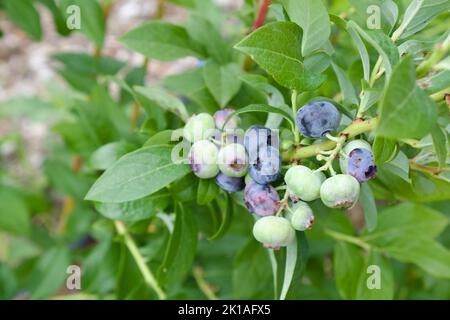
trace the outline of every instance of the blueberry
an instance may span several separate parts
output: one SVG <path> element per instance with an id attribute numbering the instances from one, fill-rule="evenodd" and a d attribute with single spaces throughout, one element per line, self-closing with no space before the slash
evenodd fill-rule
<path id="1" fill-rule="evenodd" d="M 234 177 L 242 177 L 246 175 L 248 167 L 248 162 L 247 155 L 245 149 L 242 145 L 238 144 L 230 144 L 225 146 L 219 151 L 218 158 L 218 163 L 220 171 L 229 176 Z"/>
<path id="2" fill-rule="evenodd" d="M 193 143 L 198 141 L 207 139 L 213 136 L 216 130 L 215 128 L 215 124 L 214 120 L 212 116 L 206 113 L 201 113 L 191 117 L 186 124 L 183 130 L 183 136 L 189 141 Z"/>
<path id="3" fill-rule="evenodd" d="M 310 138 L 323 138 L 328 133 L 336 130 L 340 123 L 341 117 L 340 113 L 334 105 L 327 101 L 314 101 L 302 107 L 298 112 L 296 118 L 296 123 L 299 130 L 303 136 Z"/>
<path id="4" fill-rule="evenodd" d="M 308 204 L 304 202 L 297 202 L 293 207 L 289 213 L 288 217 L 292 224 L 293 228 L 299 231 L 303 231 L 311 229 L 315 219 L 312 210 Z"/>
<path id="5" fill-rule="evenodd" d="M 277 250 L 281 247 L 286 246 L 293 241 L 295 236 L 295 232 L 289 221 L 286 218 L 273 216 L 266 216 L 268 217 L 263 217 L 257 220 L 253 228 L 253 234 L 256 240 L 262 243 L 267 248 Z"/>
<path id="6" fill-rule="evenodd" d="M 285 181 L 288 188 L 289 192 L 300 199 L 304 201 L 312 201 L 320 197 L 320 188 L 322 183 L 325 179 L 324 173 L 320 172 L 314 172 L 309 168 L 305 166 L 298 165 L 292 167 L 286 172 L 285 177 Z"/>
<path id="7" fill-rule="evenodd" d="M 347 168 L 348 158 L 351 151 L 357 148 L 361 148 L 366 149 L 371 151 L 372 150 L 371 145 L 367 142 L 363 140 L 356 139 L 351 141 L 346 144 L 342 150 L 346 157 L 340 157 L 339 160 L 340 166 L 342 173 L 346 174 L 347 172 Z"/>
<path id="8" fill-rule="evenodd" d="M 264 147 L 259 149 L 258 155 L 256 159 L 249 166 L 249 174 L 254 181 L 260 184 L 267 184 L 277 180 L 281 174 L 281 158 L 280 154 L 278 150 L 272 147 Z"/>
<path id="9" fill-rule="evenodd" d="M 246 149 L 249 156 L 250 161 L 253 162 L 257 157 L 258 152 L 259 148 L 266 148 L 270 146 L 278 150 L 279 148 L 279 141 L 278 134 L 270 129 L 259 125 L 254 125 L 247 130 L 244 137 L 244 145 Z"/>
<path id="10" fill-rule="evenodd" d="M 225 122 L 227 119 L 235 110 L 230 108 L 226 108 L 218 111 L 214 114 L 214 118 L 215 122 L 217 128 L 221 130 L 224 129 L 236 129 L 239 127 L 240 123 L 240 119 L 238 116 L 234 116 L 226 123 L 225 127 L 223 127 Z"/>
<path id="11" fill-rule="evenodd" d="M 190 165 L 195 175 L 200 178 L 205 179 L 212 178 L 216 176 L 219 172 L 219 168 L 217 164 L 218 148 L 211 142 L 207 140 L 201 140 L 194 143 L 189 152 L 188 157 Z"/>
<path id="12" fill-rule="evenodd" d="M 244 189 L 245 185 L 244 178 L 240 177 L 231 177 L 226 175 L 221 172 L 216 176 L 215 180 L 218 186 L 222 189 L 228 192 L 233 193 L 238 192 Z"/>
<path id="13" fill-rule="evenodd" d="M 356 178 L 360 182 L 365 182 L 375 177 L 377 171 L 377 167 L 374 162 L 374 157 L 372 151 L 365 149 L 361 148 L 357 148 L 350 151 L 347 167 L 348 174 Z"/>
<path id="14" fill-rule="evenodd" d="M 321 199 L 324 204 L 329 207 L 334 208 L 350 208 L 354 206 L 358 200 L 360 191 L 360 187 L 359 183 L 353 176 L 344 174 L 339 174 L 329 178 L 325 180 L 321 187 L 320 192 Z"/>
<path id="15" fill-rule="evenodd" d="M 244 195 L 245 204 L 247 208 L 250 212 L 254 213 L 259 216 L 268 216 L 273 215 L 277 212 L 279 205 L 280 200 L 277 191 L 270 185 L 263 185 L 252 182 L 250 184 L 246 185 Z"/>

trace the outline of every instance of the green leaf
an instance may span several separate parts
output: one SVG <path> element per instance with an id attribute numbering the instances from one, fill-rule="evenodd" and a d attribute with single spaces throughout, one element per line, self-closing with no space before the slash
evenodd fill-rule
<path id="1" fill-rule="evenodd" d="M 331 61 L 330 56 L 325 52 L 317 52 L 315 53 L 310 55 L 306 57 L 305 56 L 304 63 L 305 69 L 313 73 L 318 74 L 323 72 L 328 69 L 329 65 L 330 67 Z"/>
<path id="2" fill-rule="evenodd" d="M 406 235 L 412 239 L 434 238 L 440 234 L 445 229 L 450 220 L 444 215 L 437 211 L 417 204 L 409 203 L 402 203 L 402 204 L 383 210 L 379 215 L 377 228 L 371 233 L 365 234 L 363 237 L 364 240 L 372 244 L 383 247 L 393 241 Z"/>
<path id="3" fill-rule="evenodd" d="M 377 88 L 372 87 L 374 88 L 368 88 L 364 89 L 364 93 L 361 99 L 360 106 L 360 112 L 364 113 L 372 107 L 376 105 L 377 101 L 378 102 L 381 95 L 381 91 Z"/>
<path id="4" fill-rule="evenodd" d="M 273 77 L 280 84 L 290 89 L 302 91 L 307 91 L 317 89 L 325 80 L 327 76 L 306 72 L 302 60 L 300 44 L 302 37 L 302 30 L 295 23 L 289 22 L 275 22 L 266 25 L 250 34 L 235 46 L 235 48 L 251 56 L 253 60 L 257 63 Z"/>
<path id="5" fill-rule="evenodd" d="M 356 10 L 357 14 L 359 18 L 358 21 L 360 25 L 368 24 L 369 17 L 371 17 L 375 15 L 374 11 L 369 10 L 371 6 L 376 6 L 380 11 L 381 15 L 380 19 L 381 27 L 385 33 L 389 34 L 392 29 L 395 25 L 398 17 L 398 8 L 396 4 L 393 0 L 348 0 L 351 4 Z"/>
<path id="6" fill-rule="evenodd" d="M 282 288 L 280 296 L 280 300 L 285 300 L 287 294 L 290 286 L 293 279 L 295 269 L 297 261 L 297 250 L 298 246 L 296 237 L 294 237 L 294 240 L 287 246 L 286 251 L 286 256 L 285 269 Z"/>
<path id="7" fill-rule="evenodd" d="M 352 84 L 345 72 L 338 65 L 333 62 L 331 62 L 332 67 L 337 77 L 343 98 L 343 101 L 344 105 L 358 105 L 359 103 L 358 97 L 357 97 L 355 89 Z"/>
<path id="8" fill-rule="evenodd" d="M 278 114 L 282 116 L 287 120 L 288 120 L 292 127 L 293 125 L 292 113 L 282 108 L 274 107 L 267 105 L 258 104 L 254 104 L 240 109 L 236 111 L 228 117 L 225 123 L 229 121 L 234 115 L 237 115 L 245 113 L 258 112 L 273 113 Z"/>
<path id="9" fill-rule="evenodd" d="M 149 114 L 153 114 L 155 108 L 159 108 L 165 111 L 171 112 L 179 117 L 184 121 L 188 121 L 189 115 L 184 104 L 181 100 L 165 91 L 164 89 L 156 87 L 149 87 L 135 86 L 134 89 L 138 94 L 138 98 L 144 108 Z"/>
<path id="10" fill-rule="evenodd" d="M 0 299 L 5 300 L 12 300 L 17 293 L 18 291 L 18 285 L 16 277 L 13 271 L 7 264 L 0 262 Z"/>
<path id="11" fill-rule="evenodd" d="M 219 194 L 220 190 L 215 181 L 215 179 L 200 179 L 199 181 L 197 195 L 197 203 L 200 205 L 205 205 L 209 203 L 215 199 Z"/>
<path id="12" fill-rule="evenodd" d="M 282 0 L 283 3 L 289 16 L 291 21 L 296 23 L 303 29 L 302 48 L 302 55 L 305 56 L 322 47 L 329 38 L 331 31 L 330 22 L 327 10 L 322 1 L 323 0 Z"/>
<path id="13" fill-rule="evenodd" d="M 113 58 L 104 56 L 100 57 L 96 57 L 88 54 L 76 52 L 65 52 L 63 53 L 59 53 L 52 55 L 53 59 L 61 63 L 69 72 L 74 73 L 87 78 L 95 79 L 96 75 L 114 75 L 118 73 L 125 65 L 124 61 L 120 61 Z"/>
<path id="14" fill-rule="evenodd" d="M 359 251 L 358 247 L 344 242 L 337 242 L 334 249 L 334 259 L 333 263 L 336 286 L 340 295 L 344 299 L 350 300 L 356 298 L 356 292 L 359 281 L 360 271 L 363 265 L 363 259 Z"/>
<path id="15" fill-rule="evenodd" d="M 369 185 L 365 183 L 361 184 L 360 202 L 363 207 L 364 214 L 366 226 L 369 232 L 373 231 L 377 225 L 377 209 L 374 196 L 371 189 Z"/>
<path id="16" fill-rule="evenodd" d="M 46 6 L 51 13 L 53 17 L 54 23 L 59 34 L 65 36 L 67 36 L 70 32 L 70 31 L 67 27 L 66 21 L 65 19 L 62 11 L 58 6 L 55 1 L 56 0 L 37 0 L 41 3 Z"/>
<path id="17" fill-rule="evenodd" d="M 15 0 L 4 0 L 3 3 L 4 7 L 9 18 L 28 34 L 34 40 L 41 40 L 42 36 L 42 29 L 40 21 L 40 17 L 38 12 L 34 6 L 32 0 L 23 0 L 19 1 Z"/>
<path id="18" fill-rule="evenodd" d="M 210 240 L 216 240 L 222 238 L 226 233 L 229 229 L 233 220 L 234 211 L 233 202 L 231 197 L 228 193 L 227 196 L 227 204 L 225 210 L 220 209 L 221 213 L 221 220 L 220 225 L 218 229 L 209 239 Z"/>
<path id="19" fill-rule="evenodd" d="M 450 251 L 439 243 L 431 239 L 426 238 L 424 239 L 413 239 L 408 236 L 397 238 L 397 239 L 384 248 L 389 254 L 400 261 L 414 263 L 428 273 L 437 278 L 450 278 Z"/>
<path id="20" fill-rule="evenodd" d="M 362 269 L 358 283 L 357 292 L 355 298 L 359 300 L 389 300 L 393 299 L 395 286 L 393 269 L 389 259 L 379 253 L 374 251 L 370 251 L 365 264 Z M 379 288 L 375 287 L 369 288 L 369 285 L 376 285 L 379 277 Z"/>
<path id="21" fill-rule="evenodd" d="M 370 58 L 366 47 L 364 43 L 356 30 L 352 28 L 347 28 L 347 30 L 358 50 L 362 63 L 363 67 L 364 79 L 368 83 L 370 79 Z"/>
<path id="22" fill-rule="evenodd" d="M 177 135 L 175 130 L 164 130 L 157 133 L 151 137 L 145 142 L 144 146 L 156 145 L 169 144 L 172 142 L 172 137 L 176 137 Z M 178 135 L 181 136 L 182 134 Z"/>
<path id="23" fill-rule="evenodd" d="M 405 16 L 402 23 L 405 21 L 406 25 L 401 27 L 405 29 L 402 35 L 401 40 L 407 38 L 423 29 L 438 15 L 450 9 L 450 3 L 446 0 L 413 0 L 410 5 L 405 12 Z"/>
<path id="24" fill-rule="evenodd" d="M 420 80 L 420 85 L 428 94 L 432 94 L 448 88 L 450 83 L 450 70 L 444 70 L 440 72 L 432 75 L 431 76 L 431 77 L 423 79 Z"/>
<path id="25" fill-rule="evenodd" d="M 179 282 L 191 270 L 193 261 L 196 254 L 197 242 L 197 225 L 193 212 L 186 211 L 181 204 L 176 204 L 176 216 L 174 228 L 162 263 L 158 272 L 158 277 L 160 282 L 167 285 Z"/>
<path id="26" fill-rule="evenodd" d="M 104 145 L 98 149 L 91 155 L 89 163 L 91 167 L 97 170 L 105 170 L 117 161 L 121 157 L 127 153 L 132 151 L 134 149 L 133 146 L 121 141 L 119 142 L 114 142 Z"/>
<path id="27" fill-rule="evenodd" d="M 374 141 L 373 146 L 372 146 L 376 164 L 380 165 L 393 160 L 397 157 L 399 150 L 398 145 L 396 141 L 392 139 L 382 138 L 384 137 L 377 136 Z"/>
<path id="28" fill-rule="evenodd" d="M 30 216 L 29 211 L 24 200 L 14 191 L 6 186 L 0 185 L 0 229 L 5 231 L 20 235 L 28 235 L 30 228 Z"/>
<path id="29" fill-rule="evenodd" d="M 379 54 L 382 58 L 383 62 L 383 66 L 386 72 L 387 77 L 390 78 L 392 72 L 392 68 L 399 62 L 400 58 L 398 49 L 390 38 L 382 32 L 378 30 L 365 31 L 360 27 L 353 21 L 348 21 L 348 29 L 353 29 L 360 34 L 360 36 L 372 46 Z"/>
<path id="30" fill-rule="evenodd" d="M 396 67 L 388 83 L 381 101 L 380 102 L 380 119 L 376 134 L 386 137 L 395 139 L 408 138 L 421 138 L 430 132 L 436 121 L 436 104 L 416 85 L 415 76 L 415 71 L 411 57 L 407 57 Z"/>
<path id="31" fill-rule="evenodd" d="M 234 261 L 232 277 L 233 291 L 233 298 L 238 299 L 255 299 L 261 297 L 271 297 L 271 271 L 270 273 L 271 267 L 265 248 L 252 237 L 249 241 L 238 253 Z"/>
<path id="32" fill-rule="evenodd" d="M 170 199 L 170 194 L 164 191 L 160 191 L 144 198 L 128 202 L 118 203 L 96 203 L 95 208 L 104 216 L 112 220 L 132 221 L 136 221 L 148 219 L 154 216 L 159 212 L 164 210 L 168 206 Z"/>
<path id="33" fill-rule="evenodd" d="M 219 64 L 228 64 L 231 60 L 231 52 L 230 48 L 226 42 L 222 38 L 220 34 L 216 29 L 214 25 L 204 17 L 198 14 L 194 13 L 190 15 L 187 23 L 186 28 L 189 35 L 192 39 L 201 44 L 206 48 L 206 52 Z"/>
<path id="34" fill-rule="evenodd" d="M 117 203 L 130 201 L 139 199 L 151 194 L 161 189 L 190 172 L 190 168 L 184 164 L 177 164 L 172 162 L 171 155 L 172 146 L 157 145 L 143 148 L 128 154 L 121 158 L 102 175 L 91 188 L 86 196 L 86 200 L 102 202 Z"/>
<path id="35" fill-rule="evenodd" d="M 120 42 L 130 49 L 138 52 L 149 58 L 165 61 L 170 61 L 189 56 L 203 57 L 203 52 L 189 37 L 186 31 L 183 27 L 161 21 L 151 21 L 140 26 L 128 32 L 120 38 Z"/>
<path id="36" fill-rule="evenodd" d="M 218 103 L 222 108 L 226 106 L 229 101 L 237 94 L 241 86 L 241 82 L 239 78 L 240 69 L 238 65 L 234 63 L 232 63 L 225 65 L 220 65 L 210 60 L 203 69 L 203 75 L 205 83 L 207 87 L 214 97 Z"/>
<path id="37" fill-rule="evenodd" d="M 446 166 L 447 154 L 448 154 L 447 145 L 447 140 L 445 132 L 437 125 L 431 129 L 431 134 L 433 142 L 437 157 L 439 161 L 439 166 L 442 168 Z"/>
<path id="38" fill-rule="evenodd" d="M 30 276 L 29 288 L 30 290 L 32 299 L 41 299 L 48 298 L 62 287 L 68 275 L 66 272 L 67 268 L 70 264 L 70 258 L 68 250 L 64 247 L 54 247 L 44 253 L 38 261 L 36 266 Z"/>
<path id="39" fill-rule="evenodd" d="M 99 1 L 71 0 L 62 0 L 61 3 L 61 9 L 65 14 L 66 21 L 75 18 L 71 16 L 71 11 L 67 11 L 68 8 L 73 5 L 78 6 L 80 14 L 80 31 L 88 38 L 96 44 L 96 46 L 100 48 L 103 47 L 105 35 L 105 19 L 102 8 L 98 2 Z"/>

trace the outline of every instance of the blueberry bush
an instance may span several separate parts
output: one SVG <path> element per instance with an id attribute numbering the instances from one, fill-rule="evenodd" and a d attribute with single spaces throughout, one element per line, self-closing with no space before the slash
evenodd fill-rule
<path id="1" fill-rule="evenodd" d="M 2 166 L 0 177 L 0 298 L 67 299 L 450 299 L 450 169 L 449 165 L 450 47 L 450 2 L 446 0 L 244 0 L 239 10 L 226 12 L 209 0 L 181 0 L 153 1 L 159 5 L 156 17 L 117 38 L 123 47 L 143 55 L 141 66 L 104 54 L 103 46 L 108 33 L 109 13 L 116 1 L 50 0 L 0 0 L 0 13 L 37 41 L 43 38 L 38 9 L 49 9 L 61 38 L 80 31 L 96 48 L 85 52 L 59 52 L 52 56 L 58 77 L 66 83 L 60 88 L 52 87 L 40 97 L 0 101 L 0 116 L 6 120 L 24 116 L 38 122 L 51 119 L 52 134 L 47 143 L 42 170 L 31 170 L 23 137 L 14 133 L 2 136 Z M 154 61 L 169 62 L 194 56 L 197 66 L 152 82 L 146 81 Z M 164 7 L 179 6 L 188 14 L 186 20 L 177 23 L 165 21 Z M 81 13 L 80 30 L 70 30 L 65 22 L 72 18 L 68 6 L 77 6 Z M 80 287 L 70 287 L 71 266 L 79 266 Z M 8 165 L 7 147 L 13 144 L 19 169 Z"/>

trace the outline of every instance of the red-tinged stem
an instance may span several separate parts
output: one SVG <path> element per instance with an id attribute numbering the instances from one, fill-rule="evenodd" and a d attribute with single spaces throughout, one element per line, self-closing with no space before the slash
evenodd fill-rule
<path id="1" fill-rule="evenodd" d="M 269 7 L 270 3 L 271 5 L 271 0 L 262 0 L 260 6 L 257 17 L 255 21 L 253 26 L 253 30 L 255 30 L 261 27 L 264 23 L 265 22 Z"/>

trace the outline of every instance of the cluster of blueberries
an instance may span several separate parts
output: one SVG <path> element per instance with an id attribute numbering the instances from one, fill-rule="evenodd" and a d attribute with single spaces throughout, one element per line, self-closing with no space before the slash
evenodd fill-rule
<path id="1" fill-rule="evenodd" d="M 370 144 L 363 140 L 351 140 L 339 151 L 341 174 L 333 174 L 327 179 L 322 169 L 313 170 L 307 166 L 292 164 L 284 175 L 284 184 L 276 188 L 271 185 L 282 177 L 282 161 L 279 149 L 279 138 L 277 132 L 263 126 L 253 125 L 246 131 L 239 129 L 240 123 L 239 117 L 233 114 L 234 110 L 228 108 L 217 111 L 213 116 L 206 113 L 201 113 L 190 118 L 183 129 L 183 136 L 192 144 L 188 156 L 189 163 L 195 175 L 202 179 L 214 178 L 218 186 L 227 192 L 232 193 L 244 190 L 244 202 L 249 211 L 259 217 L 254 226 L 253 233 L 256 239 L 268 248 L 277 249 L 290 243 L 294 238 L 295 230 L 303 231 L 311 228 L 314 221 L 313 211 L 307 203 L 320 198 L 325 205 L 331 208 L 352 208 L 359 198 L 360 184 L 374 177 L 376 173 L 376 167 Z M 320 139 L 332 138 L 328 135 L 337 129 L 341 121 L 341 115 L 332 102 L 322 100 L 310 102 L 298 111 L 296 119 L 297 128 L 305 138 Z M 286 189 L 285 198 L 281 201 L 277 189 Z"/>

